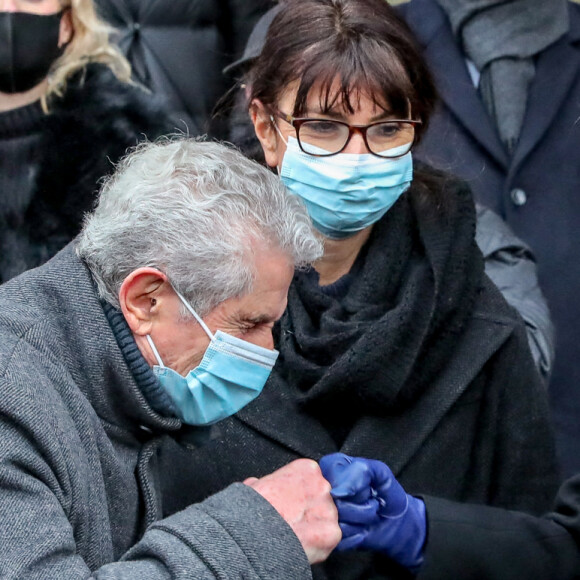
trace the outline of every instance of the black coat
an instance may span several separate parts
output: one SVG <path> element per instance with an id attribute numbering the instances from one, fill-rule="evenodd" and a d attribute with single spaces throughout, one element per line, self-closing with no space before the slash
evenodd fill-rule
<path id="1" fill-rule="evenodd" d="M 64 97 L 51 100 L 49 115 L 41 115 L 35 129 L 39 134 L 38 155 L 29 161 L 31 171 L 35 175 L 29 201 L 21 206 L 18 214 L 0 212 L 6 219 L 0 221 L 0 244 L 3 254 L 0 281 L 6 281 L 7 271 L 12 276 L 46 261 L 69 242 L 79 232 L 84 214 L 93 207 L 101 178 L 111 173 L 116 162 L 132 147 L 147 138 L 152 139 L 171 130 L 171 125 L 159 105 L 150 94 L 137 86 L 120 82 L 106 66 L 93 63 L 69 81 Z M 20 194 L 16 191 L 0 191 L 0 207 L 12 197 Z M 1 146 L 17 150 L 20 142 L 8 136 Z M 17 259 L 18 267 L 12 267 Z"/>
<path id="2" fill-rule="evenodd" d="M 221 118 L 213 118 L 214 108 L 231 83 L 222 73 L 223 68 L 241 55 L 248 37 L 256 21 L 273 4 L 273 0 L 95 0 L 101 15 L 119 30 L 118 43 L 131 64 L 135 78 L 157 95 L 163 96 L 177 128 L 192 135 L 208 133 L 221 139 L 227 136 Z"/>
<path id="3" fill-rule="evenodd" d="M 481 506 L 463 505 L 436 498 L 424 497 L 428 515 L 428 540 L 425 552 L 425 561 L 417 580 L 447 580 L 454 578 L 470 580 L 569 580 L 580 578 L 580 475 L 576 475 L 562 485 L 555 503 L 554 511 L 543 518 Z"/>
<path id="4" fill-rule="evenodd" d="M 539 280 L 552 314 L 556 332 L 556 358 L 550 386 L 550 392 L 558 447 L 565 473 L 569 476 L 580 471 L 580 327 L 580 301 L 577 296 L 580 285 L 580 237 L 578 228 L 580 213 L 580 6 L 570 2 L 570 30 L 568 34 L 542 52 L 537 59 L 535 77 L 531 87 L 520 140 L 510 160 L 468 74 L 464 58 L 445 14 L 435 0 L 413 0 L 399 9 L 416 35 L 437 82 L 441 103 L 420 146 L 413 154 L 434 166 L 448 170 L 466 179 L 472 187 L 476 200 L 493 210 L 505 219 L 516 235 L 529 245 L 537 258 Z"/>

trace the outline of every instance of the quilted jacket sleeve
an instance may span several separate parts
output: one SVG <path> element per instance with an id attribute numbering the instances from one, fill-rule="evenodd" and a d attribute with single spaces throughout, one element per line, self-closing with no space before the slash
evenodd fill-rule
<path id="1" fill-rule="evenodd" d="M 525 322 L 528 340 L 534 360 L 542 376 L 547 384 L 554 359 L 554 331 L 547 303 L 539 286 L 535 259 L 529 247 L 513 233 L 507 224 L 492 211 L 477 204 L 477 223 L 476 240 L 484 256 L 486 273 L 499 289 L 508 303 L 517 310 Z"/>

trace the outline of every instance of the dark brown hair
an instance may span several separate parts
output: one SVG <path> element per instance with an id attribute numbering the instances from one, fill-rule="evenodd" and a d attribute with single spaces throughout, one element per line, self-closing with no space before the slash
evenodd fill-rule
<path id="1" fill-rule="evenodd" d="M 265 106 L 274 105 L 291 82 L 299 81 L 293 116 L 304 115 L 308 94 L 316 83 L 320 88 L 320 103 L 322 111 L 327 111 L 337 104 L 352 114 L 362 93 L 371 98 L 378 107 L 386 109 L 399 118 L 409 118 L 409 104 L 413 118 L 423 121 L 423 126 L 418 129 L 418 138 L 424 131 L 436 101 L 436 92 L 430 73 L 410 30 L 386 0 L 281 0 L 281 9 L 270 25 L 263 49 L 248 71 L 246 80 L 251 89 L 250 99 L 259 99 Z M 332 84 L 339 80 L 339 90 Z"/>

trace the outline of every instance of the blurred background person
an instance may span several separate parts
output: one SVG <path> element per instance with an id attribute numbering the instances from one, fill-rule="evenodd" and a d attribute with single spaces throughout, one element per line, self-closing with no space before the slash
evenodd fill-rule
<path id="1" fill-rule="evenodd" d="M 577 294 L 580 283 L 580 237 L 577 233 L 580 220 L 580 55 L 580 5 L 565 0 L 414 0 L 400 6 L 401 12 L 418 39 L 438 86 L 441 102 L 416 156 L 439 168 L 451 171 L 469 181 L 477 200 L 499 214 L 520 238 L 529 245 L 537 258 L 540 286 L 545 293 L 555 326 L 556 340 L 555 364 L 549 389 L 558 450 L 564 474 L 569 476 L 580 471 L 580 350 L 580 303 Z"/>
<path id="2" fill-rule="evenodd" d="M 30 268 L 39 265 L 52 256 L 78 233 L 84 213 L 92 208 L 100 178 L 110 173 L 114 164 L 128 149 L 146 137 L 153 138 L 172 129 L 161 108 L 146 91 L 131 82 L 129 63 L 108 40 L 110 29 L 96 16 L 92 0 L 0 0 L 0 283 Z"/>
<path id="3" fill-rule="evenodd" d="M 324 254 L 309 272 L 295 272 L 284 316 L 274 328 L 275 344 L 281 355 L 261 396 L 219 427 L 223 434 L 197 451 L 173 450 L 188 455 L 189 485 L 172 486 L 171 473 L 176 461 L 169 448 L 163 462 L 173 510 L 241 478 L 267 472 L 300 456 L 315 459 L 336 450 L 388 461 L 405 486 L 454 499 L 536 511 L 547 509 L 555 491 L 554 459 L 545 388 L 534 366 L 522 321 L 484 274 L 483 260 L 475 241 L 475 210 L 471 193 L 464 183 L 412 160 L 412 149 L 428 123 L 436 96 L 427 68 L 406 25 L 384 0 L 289 0 L 282 3 L 269 28 L 264 47 L 248 73 L 250 114 L 268 165 L 277 171 L 290 193 L 304 200 L 312 222 L 325 242 Z M 401 571 L 383 558 L 361 553 L 332 556 L 314 572 L 318 578 L 396 577 Z M 212 469 L 211 458 L 220 459 Z"/>

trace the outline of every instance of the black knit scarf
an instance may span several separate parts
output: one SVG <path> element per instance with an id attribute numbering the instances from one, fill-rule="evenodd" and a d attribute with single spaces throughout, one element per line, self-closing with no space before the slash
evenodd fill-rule
<path id="1" fill-rule="evenodd" d="M 322 291 L 312 273 L 297 272 L 289 292 L 288 307 L 275 332 L 276 347 L 280 350 L 280 357 L 270 381 L 271 388 L 295 399 L 303 410 L 315 416 L 339 439 L 343 438 L 354 421 L 362 414 L 386 414 L 398 412 L 421 394 L 454 353 L 455 346 L 470 315 L 483 273 L 483 262 L 474 240 L 475 216 L 471 194 L 467 188 L 445 177 L 427 174 L 416 179 L 413 185 L 374 227 L 372 234 L 353 266 L 351 280 L 344 294 L 338 297 Z"/>

